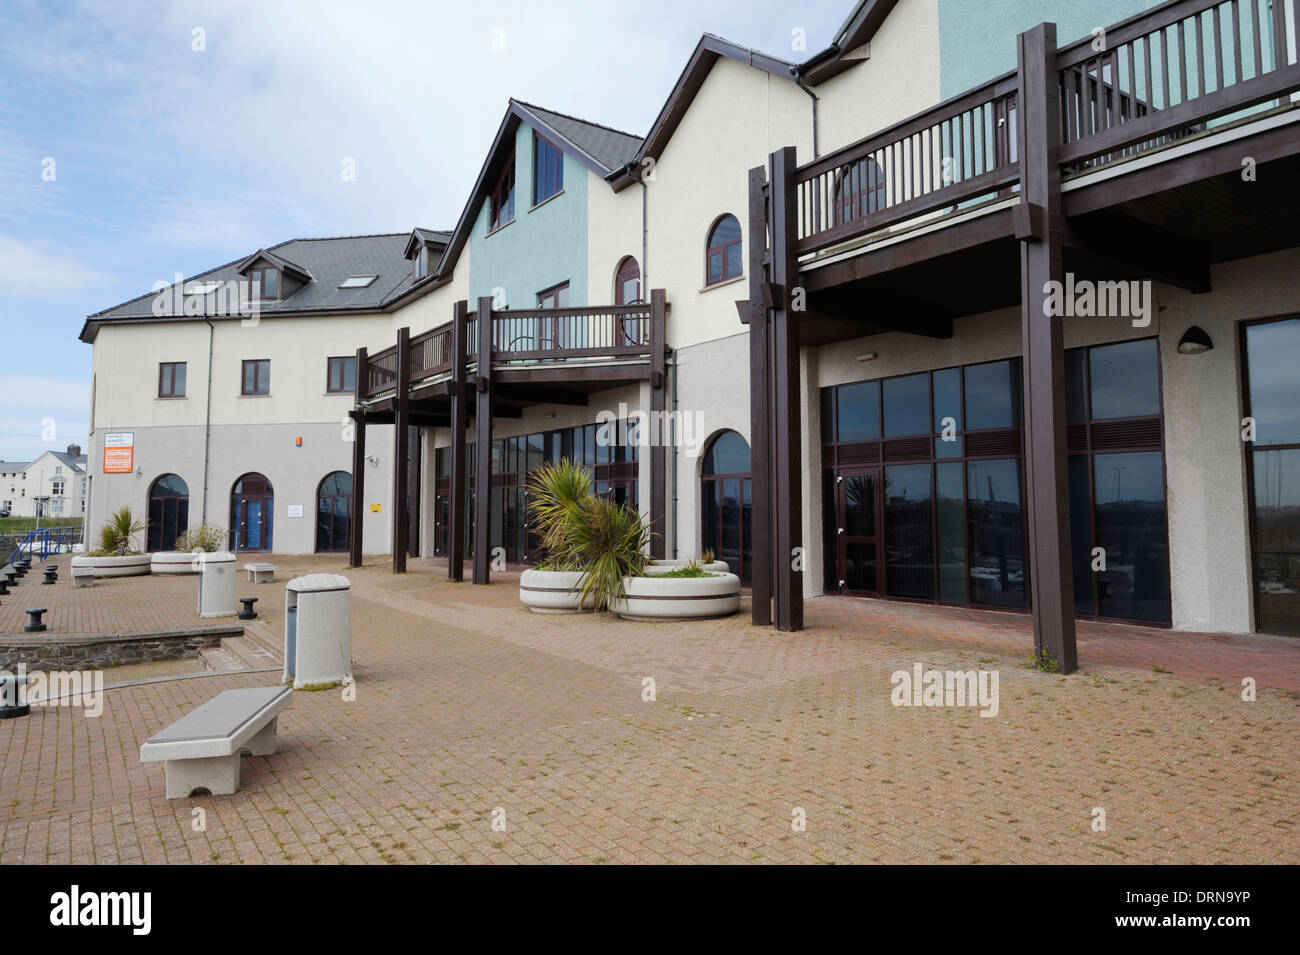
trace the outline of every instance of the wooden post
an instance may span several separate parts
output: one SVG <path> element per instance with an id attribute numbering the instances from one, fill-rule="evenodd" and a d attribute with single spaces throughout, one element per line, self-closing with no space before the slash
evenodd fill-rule
<path id="1" fill-rule="evenodd" d="M 1036 652 L 1048 651 L 1065 674 L 1077 670 L 1077 657 L 1070 544 L 1064 397 L 1064 361 L 1062 316 L 1048 314 L 1049 281 L 1064 281 L 1060 172 L 1056 157 L 1061 141 L 1060 105 L 1056 69 L 1056 25 L 1044 23 L 1018 36 L 1020 107 L 1022 119 L 1018 135 L 1021 176 L 1020 202 L 1030 214 L 1019 217 L 1026 224 L 1020 235 L 1026 481 L 1029 553 L 1029 580 Z"/>
<path id="2" fill-rule="evenodd" d="M 772 561 L 771 439 L 769 411 L 770 398 L 768 338 L 770 316 L 764 302 L 763 290 L 766 284 L 767 210 L 765 188 L 767 180 L 765 167 L 760 166 L 749 170 L 748 257 L 750 299 L 741 319 L 749 325 L 750 374 L 752 507 L 751 514 L 751 619 L 754 624 L 771 625 Z"/>
<path id="3" fill-rule="evenodd" d="M 774 524 L 772 555 L 776 597 L 776 627 L 787 632 L 803 629 L 803 586 L 802 560 L 796 563 L 795 549 L 803 547 L 802 524 L 801 399 L 799 329 L 797 319 L 791 310 L 793 288 L 799 277 L 793 232 L 797 220 L 794 178 L 796 163 L 795 147 L 784 147 L 770 156 L 771 260 L 771 282 L 773 294 L 769 348 L 772 357 L 770 379 L 772 395 L 772 505 Z"/>
<path id="4" fill-rule="evenodd" d="M 493 328 L 492 297 L 479 297 L 477 304 L 477 364 L 475 380 L 476 398 L 475 426 L 476 437 L 475 514 L 473 569 L 473 584 L 488 584 L 490 580 L 490 549 L 492 474 L 491 467 L 492 435 L 491 398 Z"/>
<path id="5" fill-rule="evenodd" d="M 364 399 L 368 383 L 367 366 L 367 349 L 363 347 L 356 351 L 354 410 L 350 412 L 353 429 L 352 484 L 349 545 L 349 567 L 361 567 L 363 560 L 363 525 L 365 509 L 366 417 L 362 403 Z"/>
<path id="6" fill-rule="evenodd" d="M 467 464 L 465 435 L 466 431 L 470 383 L 467 378 L 467 324 L 468 303 L 462 299 L 454 304 L 452 331 L 451 412 L 450 421 L 451 437 L 450 456 L 451 483 L 450 496 L 449 558 L 448 579 L 459 583 L 464 580 L 464 554 L 466 519 Z"/>
<path id="7" fill-rule="evenodd" d="M 666 442 L 670 431 L 664 425 L 666 406 L 666 293 L 664 289 L 652 289 L 651 294 L 650 356 L 651 426 L 649 436 L 651 440 L 650 453 L 651 485 L 650 489 L 651 557 L 662 560 L 665 556 L 666 508 Z"/>
<path id="8" fill-rule="evenodd" d="M 394 414 L 393 508 L 392 561 L 393 572 L 402 573 L 406 571 L 409 534 L 408 468 L 409 464 L 409 407 L 410 373 L 409 327 L 402 327 L 397 332 L 395 393 L 393 398 Z"/>

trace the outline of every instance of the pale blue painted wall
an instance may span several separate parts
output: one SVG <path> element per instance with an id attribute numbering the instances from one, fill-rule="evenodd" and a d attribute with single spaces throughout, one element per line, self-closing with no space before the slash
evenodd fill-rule
<path id="1" fill-rule="evenodd" d="M 505 289 L 508 308 L 536 308 L 536 293 L 566 281 L 570 282 L 570 305 L 587 305 L 587 274 L 588 168 L 565 153 L 563 192 L 535 208 L 531 205 L 533 190 L 533 129 L 522 121 L 516 129 L 515 221 L 488 236 L 488 201 L 481 206 L 469 239 L 470 309 L 479 296 L 490 296 L 497 287 Z"/>
<path id="2" fill-rule="evenodd" d="M 1092 29 L 1109 26 L 1159 4 L 1161 0 L 975 0 L 939 0 L 940 89 L 942 100 L 956 95 L 1017 67 L 1016 36 L 1044 21 L 1057 24 L 1057 43 L 1064 45 L 1091 34 Z"/>

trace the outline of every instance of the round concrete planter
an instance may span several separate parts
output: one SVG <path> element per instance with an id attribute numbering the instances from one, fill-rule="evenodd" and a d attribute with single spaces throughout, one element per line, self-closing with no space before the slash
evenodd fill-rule
<path id="1" fill-rule="evenodd" d="M 196 555 L 186 552 L 174 552 L 156 552 L 151 555 L 151 573 L 157 575 L 171 575 L 198 574 L 198 566 L 195 560 Z"/>
<path id="2" fill-rule="evenodd" d="M 589 597 L 584 603 L 575 589 L 583 576 L 582 572 L 565 572 L 528 569 L 521 574 L 519 590 L 521 602 L 533 612 L 555 614 L 589 612 L 593 606 L 593 599 Z"/>
<path id="3" fill-rule="evenodd" d="M 658 560 L 645 567 L 643 572 L 646 577 L 658 576 L 687 567 L 690 561 L 685 560 Z M 729 566 L 725 561 L 714 561 L 699 566 L 704 572 L 724 574 L 730 572 Z"/>
<path id="4" fill-rule="evenodd" d="M 97 578 L 137 576 L 150 574 L 152 559 L 150 554 L 135 554 L 131 555 L 103 557 L 77 556 L 71 560 L 71 568 L 90 567 Z"/>
<path id="5" fill-rule="evenodd" d="M 649 621 L 668 621 L 707 618 L 731 615 L 739 611 L 741 582 L 736 575 L 729 573 L 718 573 L 704 578 L 666 578 L 652 577 L 624 578 L 626 597 L 614 602 L 610 609 L 624 619 Z"/>

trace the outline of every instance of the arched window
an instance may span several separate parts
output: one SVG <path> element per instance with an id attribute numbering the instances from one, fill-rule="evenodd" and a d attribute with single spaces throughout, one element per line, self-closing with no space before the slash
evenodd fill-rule
<path id="1" fill-rule="evenodd" d="M 638 304 L 642 302 L 641 277 L 639 265 L 636 259 L 631 256 L 626 256 L 620 262 L 616 270 L 615 283 L 615 305 L 622 305 Z"/>
<path id="2" fill-rule="evenodd" d="M 746 581 L 751 577 L 751 527 L 752 493 L 750 448 L 744 437 L 733 431 L 724 431 L 715 437 L 705 451 L 701 472 L 702 526 L 703 547 L 713 551 L 716 559 L 726 561 L 732 571 Z"/>
<path id="3" fill-rule="evenodd" d="M 150 487 L 148 503 L 147 550 L 152 552 L 159 551 L 175 550 L 177 537 L 188 529 L 188 487 L 185 481 L 177 475 L 168 473 L 157 478 Z"/>
<path id="4" fill-rule="evenodd" d="M 350 524 L 352 509 L 352 475 L 343 471 L 336 471 L 324 476 L 318 488 L 316 547 L 317 552 L 348 551 L 350 542 Z"/>
<path id="5" fill-rule="evenodd" d="M 844 168 L 836 186 L 835 221 L 837 225 L 846 223 L 883 209 L 886 204 L 886 189 L 883 171 L 874 159 L 867 157 Z"/>
<path id="6" fill-rule="evenodd" d="M 231 498 L 231 529 L 235 550 L 268 551 L 272 549 L 273 518 L 273 488 L 266 476 L 252 471 L 238 478 L 232 487 Z"/>
<path id="7" fill-rule="evenodd" d="M 742 234 L 739 222 L 734 216 L 728 214 L 719 219 L 715 224 L 709 234 L 706 259 L 706 285 L 716 283 L 740 276 L 743 272 L 742 249 Z"/>

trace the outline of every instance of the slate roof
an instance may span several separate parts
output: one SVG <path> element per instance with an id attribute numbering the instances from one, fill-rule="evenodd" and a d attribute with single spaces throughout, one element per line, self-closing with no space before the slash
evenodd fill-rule
<path id="1" fill-rule="evenodd" d="M 261 314 L 265 316 L 311 312 L 378 310 L 410 287 L 413 276 L 411 265 L 404 255 L 410 232 L 374 235 L 291 240 L 268 247 L 266 251 L 307 271 L 314 279 L 281 300 L 261 303 Z M 93 327 L 99 323 L 135 319 L 174 320 L 200 320 L 182 315 L 160 319 L 152 312 L 156 293 L 151 292 L 120 305 L 88 316 L 80 336 L 83 341 L 93 341 Z M 241 281 L 238 266 L 247 261 L 247 257 L 186 278 L 185 285 L 207 281 Z M 377 275 L 377 279 L 365 288 L 339 289 L 339 285 L 350 276 Z M 434 237 L 449 235 L 431 230 L 422 230 Z"/>
<path id="2" fill-rule="evenodd" d="M 595 160 L 608 172 L 621 168 L 636 155 L 643 137 L 517 100 L 518 104 L 534 115 L 544 125 Z"/>

